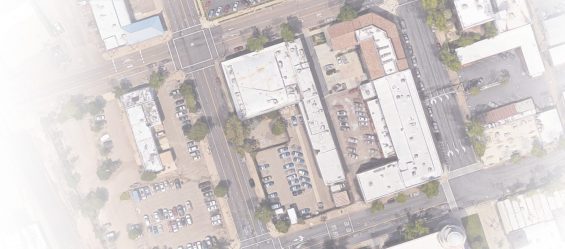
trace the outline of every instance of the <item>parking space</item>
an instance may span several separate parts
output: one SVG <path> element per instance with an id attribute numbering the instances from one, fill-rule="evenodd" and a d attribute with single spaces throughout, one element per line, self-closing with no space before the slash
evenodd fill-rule
<path id="1" fill-rule="evenodd" d="M 318 213 L 322 208 L 332 208 L 332 202 L 327 188 L 323 183 L 317 168 L 306 137 L 302 118 L 295 108 L 292 107 L 281 110 L 281 116 L 285 119 L 287 124 L 288 142 L 265 150 L 260 151 L 257 155 L 257 169 L 261 178 L 261 182 L 265 187 L 267 199 L 273 210 L 279 210 L 283 211 L 289 208 L 295 207 L 302 218 L 307 218 Z"/>
<path id="2" fill-rule="evenodd" d="M 553 100 L 549 91 L 549 87 L 542 77 L 532 78 L 527 75 L 521 56 L 514 51 L 508 51 L 508 52 L 493 56 L 464 67 L 460 72 L 461 80 L 468 92 L 467 98 L 467 102 L 472 112 L 477 113 L 511 102 L 526 98 L 531 96 L 537 106 L 542 108 L 553 105 L 556 100 Z"/>
<path id="3" fill-rule="evenodd" d="M 328 105 L 332 122 L 334 122 L 334 127 L 336 127 L 339 144 L 347 164 L 351 172 L 356 172 L 358 167 L 361 163 L 366 162 L 373 158 L 377 159 L 382 157 L 381 152 L 368 111 L 358 89 L 331 95 L 326 98 Z"/>
<path id="4" fill-rule="evenodd" d="M 149 245 L 164 245 L 177 247 L 181 245 L 186 247 L 190 243 L 195 249 L 197 244 L 210 243 L 217 236 L 223 235 L 221 217 L 213 195 L 210 182 L 205 182 L 190 181 L 182 177 L 163 179 L 148 185 L 136 186 L 131 191 L 132 198 L 136 204 L 136 211 L 145 230 L 144 235 L 142 240 Z M 143 193 L 141 198 L 137 199 L 137 193 Z M 180 195 L 185 198 L 179 198 Z"/>
<path id="5" fill-rule="evenodd" d="M 205 9 L 208 20 L 210 20 L 236 12 L 256 5 L 262 3 L 270 1 L 271 0 L 201 0 L 204 9 Z"/>
<path id="6" fill-rule="evenodd" d="M 367 78 L 363 71 L 359 56 L 355 50 L 344 53 L 339 53 L 332 51 L 328 44 L 325 43 L 315 46 L 316 53 L 323 71 L 323 76 L 325 80 L 327 89 L 329 89 L 329 93 L 335 92 L 347 89 L 352 89 L 359 86 L 359 84 Z"/>

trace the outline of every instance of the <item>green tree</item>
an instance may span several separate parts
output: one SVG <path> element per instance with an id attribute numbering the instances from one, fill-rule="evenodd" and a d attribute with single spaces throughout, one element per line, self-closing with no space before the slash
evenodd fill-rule
<path id="1" fill-rule="evenodd" d="M 470 122 L 466 123 L 467 134 L 471 137 L 478 138 L 482 138 L 484 135 L 484 126 L 477 120 L 471 120 Z"/>
<path id="2" fill-rule="evenodd" d="M 340 11 L 337 17 L 337 20 L 340 22 L 346 21 L 350 21 L 356 18 L 358 15 L 357 11 L 351 6 L 347 4 L 340 8 Z"/>
<path id="3" fill-rule="evenodd" d="M 537 157 L 541 157 L 545 156 L 546 152 L 541 143 L 538 139 L 535 139 L 532 144 L 532 148 L 531 153 L 532 155 Z"/>
<path id="4" fill-rule="evenodd" d="M 131 197 L 128 191 L 125 191 L 121 193 L 120 196 L 120 200 L 130 200 L 131 198 Z"/>
<path id="5" fill-rule="evenodd" d="M 144 171 L 141 175 L 141 180 L 146 181 L 152 181 L 156 179 L 157 175 L 155 172 Z"/>
<path id="6" fill-rule="evenodd" d="M 475 152 L 478 157 L 482 157 L 484 154 L 486 150 L 486 144 L 482 141 L 476 138 L 471 138 L 471 143 Z"/>
<path id="7" fill-rule="evenodd" d="M 442 47 L 440 51 L 440 59 L 444 65 L 445 65 L 451 70 L 457 72 L 461 69 L 461 64 L 458 57 L 457 56 L 454 52 L 450 50 L 448 45 L 447 44 L 443 46 Z"/>
<path id="8" fill-rule="evenodd" d="M 423 236 L 429 234 L 429 228 L 425 226 L 424 221 L 420 219 L 419 219 L 412 222 L 408 223 L 404 228 L 402 232 L 402 236 L 405 241 L 407 241 L 415 239 Z"/>
<path id="9" fill-rule="evenodd" d="M 85 97 L 82 95 L 74 95 L 70 97 L 70 99 L 62 106 L 61 111 L 59 117 L 60 120 L 67 120 L 68 118 L 72 118 L 76 120 L 81 120 L 87 112 L 86 108 Z"/>
<path id="10" fill-rule="evenodd" d="M 286 130 L 286 125 L 283 119 L 282 118 L 278 118 L 274 120 L 273 120 L 271 124 L 271 131 L 273 134 L 278 136 L 279 135 L 283 134 Z"/>
<path id="11" fill-rule="evenodd" d="M 445 31 L 447 28 L 447 20 L 443 10 L 439 9 L 440 10 L 433 10 L 429 12 L 428 13 L 426 19 L 427 25 L 435 28 L 441 31 Z"/>
<path id="12" fill-rule="evenodd" d="M 379 211 L 384 210 L 384 205 L 381 201 L 377 200 L 375 201 L 373 201 L 371 205 L 371 209 L 370 209 L 372 213 L 377 213 Z"/>
<path id="13" fill-rule="evenodd" d="M 468 46 L 480 40 L 481 40 L 481 35 L 477 33 L 471 32 L 466 32 L 468 33 L 463 33 L 459 38 L 453 42 L 457 47 L 463 47 Z"/>
<path id="14" fill-rule="evenodd" d="M 396 196 L 395 200 L 399 203 L 404 203 L 408 200 L 408 196 L 407 195 L 403 193 L 400 193 Z"/>
<path id="15" fill-rule="evenodd" d="M 281 32 L 281 36 L 284 42 L 293 42 L 295 39 L 295 33 L 292 28 L 288 23 L 284 23 L 280 25 Z"/>
<path id="16" fill-rule="evenodd" d="M 225 181 L 220 181 L 216 186 L 214 189 L 214 192 L 215 196 L 220 197 L 224 197 L 227 195 L 228 191 L 228 186 Z"/>
<path id="17" fill-rule="evenodd" d="M 230 114 L 224 126 L 224 131 L 227 139 L 229 143 L 235 146 L 243 146 L 245 138 L 246 138 L 248 134 L 248 130 L 247 129 L 241 120 L 234 114 Z"/>
<path id="18" fill-rule="evenodd" d="M 132 240 L 134 240 L 138 238 L 143 234 L 143 230 L 141 224 L 136 224 L 134 225 L 128 225 L 128 237 Z"/>
<path id="19" fill-rule="evenodd" d="M 480 92 L 480 88 L 478 86 L 474 86 L 470 88 L 469 91 L 470 95 L 475 96 L 479 94 Z"/>
<path id="20" fill-rule="evenodd" d="M 272 215 L 273 215 L 272 211 L 265 200 L 260 205 L 255 211 L 254 217 L 265 224 L 271 221 Z"/>
<path id="21" fill-rule="evenodd" d="M 187 138 L 191 140 L 198 141 L 196 142 L 203 140 L 207 135 L 210 131 L 209 127 L 204 118 L 203 117 L 199 119 L 189 128 L 191 129 L 184 130 L 184 133 Z"/>
<path id="22" fill-rule="evenodd" d="M 99 179 L 103 181 L 108 180 L 113 173 L 118 169 L 121 164 L 121 161 L 119 160 L 114 161 L 110 159 L 106 159 L 100 163 L 97 169 L 97 175 Z"/>
<path id="23" fill-rule="evenodd" d="M 247 48 L 251 51 L 257 52 L 263 49 L 265 44 L 267 43 L 268 39 L 267 37 L 263 35 L 258 35 L 260 36 L 256 36 L 248 38 L 247 43 Z"/>
<path id="24" fill-rule="evenodd" d="M 186 80 L 180 87 L 180 92 L 184 99 L 186 104 L 189 111 L 190 112 L 196 112 L 200 109 L 200 105 L 198 101 L 198 97 L 197 92 L 195 86 L 193 82 Z"/>
<path id="25" fill-rule="evenodd" d="M 498 31 L 494 23 L 495 22 L 489 22 L 483 25 L 484 34 L 484 38 L 491 38 L 497 35 L 498 33 Z"/>
<path id="26" fill-rule="evenodd" d="M 164 69 L 160 68 L 159 70 L 155 71 L 152 72 L 149 79 L 149 84 L 153 89 L 158 90 L 164 83 L 168 75 L 168 74 Z"/>
<path id="27" fill-rule="evenodd" d="M 437 196 L 439 193 L 439 183 L 436 179 L 425 184 L 420 187 L 420 191 L 421 191 L 426 194 L 427 197 L 430 198 Z"/>
<path id="28" fill-rule="evenodd" d="M 290 222 L 283 220 L 280 220 L 276 221 L 274 225 L 275 225 L 276 230 L 281 233 L 287 233 L 290 227 Z"/>
<path id="29" fill-rule="evenodd" d="M 432 10 L 444 7 L 445 3 L 444 4 L 444 0 L 422 0 L 422 6 L 426 11 L 431 10 Z"/>
<path id="30" fill-rule="evenodd" d="M 81 213 L 87 217 L 93 218 L 97 217 L 100 209 L 103 208 L 108 199 L 108 191 L 104 188 L 99 187 L 94 191 L 90 191 L 82 200 L 80 204 Z"/>
<path id="31" fill-rule="evenodd" d="M 96 115 L 102 113 L 106 103 L 105 99 L 101 96 L 96 96 L 94 99 L 94 100 L 88 102 L 84 107 L 86 111 L 92 115 Z"/>

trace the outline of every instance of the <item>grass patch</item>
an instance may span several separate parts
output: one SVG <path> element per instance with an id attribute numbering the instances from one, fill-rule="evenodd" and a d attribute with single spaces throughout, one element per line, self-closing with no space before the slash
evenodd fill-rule
<path id="1" fill-rule="evenodd" d="M 466 231 L 467 239 L 470 245 L 471 249 L 489 249 L 480 220 L 478 214 L 474 214 L 463 218 L 462 221 L 464 227 Z"/>

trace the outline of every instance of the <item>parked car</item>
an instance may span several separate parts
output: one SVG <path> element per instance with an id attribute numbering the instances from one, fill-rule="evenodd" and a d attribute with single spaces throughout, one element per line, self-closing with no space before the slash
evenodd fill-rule
<path id="1" fill-rule="evenodd" d="M 276 192 L 271 192 L 273 193 L 269 193 L 268 196 L 269 199 L 273 199 L 278 197 L 278 193 Z"/>
<path id="2" fill-rule="evenodd" d="M 273 177 L 271 176 L 266 176 L 262 178 L 263 183 L 264 182 L 268 182 L 271 181 Z"/>
<path id="3" fill-rule="evenodd" d="M 298 122 L 296 116 L 292 116 L 291 119 L 292 126 L 297 126 L 298 124 Z"/>
<path id="4" fill-rule="evenodd" d="M 187 214 L 185 217 L 186 220 L 188 225 L 192 225 L 193 223 L 192 219 L 190 214 Z"/>
<path id="5" fill-rule="evenodd" d="M 337 115 L 340 116 L 346 116 L 347 114 L 348 113 L 344 110 L 339 110 L 338 112 L 337 110 Z"/>
<path id="6" fill-rule="evenodd" d="M 189 146 L 188 151 L 191 152 L 198 151 L 198 146 L 195 145 L 190 147 Z"/>
<path id="7" fill-rule="evenodd" d="M 238 10 L 239 1 L 235 1 L 233 6 L 232 11 L 235 12 Z"/>
<path id="8" fill-rule="evenodd" d="M 293 151 L 292 154 L 292 156 L 297 157 L 303 157 L 303 153 L 298 151 Z"/>
<path id="9" fill-rule="evenodd" d="M 253 179 L 251 177 L 248 182 L 249 182 L 250 187 L 254 188 L 255 187 L 255 183 Z"/>
<path id="10" fill-rule="evenodd" d="M 286 180 L 292 180 L 297 178 L 298 177 L 297 174 L 292 174 L 290 176 L 289 174 L 286 178 L 288 179 Z"/>
<path id="11" fill-rule="evenodd" d="M 345 122 L 344 123 L 348 122 L 348 117 L 346 116 L 338 116 L 338 120 L 341 122 Z"/>
<path id="12" fill-rule="evenodd" d="M 303 191 L 302 190 L 298 190 L 296 191 L 292 191 L 292 195 L 295 196 L 297 196 L 303 193 Z"/>
<path id="13" fill-rule="evenodd" d="M 296 191 L 301 190 L 301 186 L 299 185 L 292 185 L 290 188 L 291 191 Z"/>
<path id="14" fill-rule="evenodd" d="M 215 15 L 217 16 L 221 16 L 220 15 L 222 12 L 222 8 L 224 7 L 220 6 L 219 6 L 216 11 Z"/>
<path id="15" fill-rule="evenodd" d="M 299 175 L 306 176 L 310 175 L 309 174 L 307 170 L 303 169 L 298 169 L 298 171 L 297 171 Z"/>
<path id="16" fill-rule="evenodd" d="M 282 159 L 284 159 L 289 157 L 290 156 L 290 152 L 285 152 L 283 153 L 282 153 L 278 156 Z"/>
<path id="17" fill-rule="evenodd" d="M 307 189 L 311 189 L 312 187 L 311 183 L 307 182 L 302 182 L 301 185 L 302 187 Z"/>
<path id="18" fill-rule="evenodd" d="M 283 169 L 286 169 L 284 170 L 288 169 L 295 168 L 295 164 L 293 163 L 288 163 L 283 165 Z"/>
<path id="19" fill-rule="evenodd" d="M 358 139 L 353 137 L 349 137 L 347 140 L 348 144 L 349 143 L 357 144 L 358 143 Z"/>
<path id="20" fill-rule="evenodd" d="M 278 148 L 277 151 L 277 152 L 281 154 L 284 153 L 288 152 L 288 147 L 280 147 L 282 148 Z"/>
<path id="21" fill-rule="evenodd" d="M 264 186 L 268 188 L 269 187 L 273 186 L 274 185 L 274 181 L 270 181 L 272 182 L 268 182 L 264 183 Z"/>
<path id="22" fill-rule="evenodd" d="M 175 105 L 178 106 L 186 104 L 185 103 L 184 99 L 179 99 L 175 101 Z"/>
<path id="23" fill-rule="evenodd" d="M 180 89 L 176 89 L 172 90 L 169 94 L 171 96 L 179 95 L 180 93 Z"/>
<path id="24" fill-rule="evenodd" d="M 365 122 L 369 121 L 368 120 L 368 118 L 363 116 L 358 116 L 358 121 Z"/>
<path id="25" fill-rule="evenodd" d="M 305 176 L 301 176 L 299 177 L 300 181 L 305 182 L 310 182 L 310 178 L 309 178 Z"/>
<path id="26" fill-rule="evenodd" d="M 150 222 L 149 216 L 148 215 L 144 215 L 144 221 L 146 226 L 150 226 L 151 223 Z"/>
<path id="27" fill-rule="evenodd" d="M 293 162 L 297 163 L 301 163 L 301 164 L 305 163 L 305 160 L 304 159 L 299 157 L 295 157 L 294 159 L 293 157 Z"/>
<path id="28" fill-rule="evenodd" d="M 208 13 L 208 19 L 209 19 L 213 18 L 215 13 L 214 9 L 210 9 Z"/>
<path id="29" fill-rule="evenodd" d="M 188 114 L 186 110 L 182 110 L 184 111 L 177 111 L 176 113 L 176 117 L 178 118 L 182 116 L 184 116 Z"/>
<path id="30" fill-rule="evenodd" d="M 187 200 L 185 204 L 187 209 L 190 210 L 194 209 L 193 208 L 192 204 L 190 200 Z"/>
<path id="31" fill-rule="evenodd" d="M 211 185 L 211 182 L 209 181 L 205 181 L 200 183 L 199 183 L 198 187 L 201 189 L 208 187 L 212 186 Z"/>
<path id="32" fill-rule="evenodd" d="M 283 206 L 279 203 L 275 203 L 271 205 L 271 209 L 274 210 L 275 210 L 282 207 Z"/>
<path id="33" fill-rule="evenodd" d="M 258 166 L 260 170 L 265 170 L 271 166 L 268 164 L 262 164 L 258 165 Z"/>

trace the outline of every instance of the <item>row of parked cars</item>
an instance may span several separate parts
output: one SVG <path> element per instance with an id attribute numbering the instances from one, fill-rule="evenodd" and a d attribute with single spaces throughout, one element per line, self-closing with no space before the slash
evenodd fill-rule
<path id="1" fill-rule="evenodd" d="M 200 241 L 192 242 L 187 243 L 186 246 L 182 245 L 178 245 L 177 249 L 209 249 L 214 248 L 218 243 L 218 239 L 214 236 L 207 236 L 204 240 Z"/>
<path id="2" fill-rule="evenodd" d="M 222 219 L 218 205 L 217 201 L 214 194 L 213 189 L 212 183 L 209 181 L 205 181 L 198 184 L 200 185 L 198 186 L 202 193 L 204 198 L 204 201 L 210 214 L 210 220 L 212 225 L 214 226 L 218 226 L 222 225 Z"/>
<path id="3" fill-rule="evenodd" d="M 188 141 L 187 144 L 187 148 L 190 156 L 191 156 L 193 160 L 197 160 L 201 159 L 201 153 L 198 146 L 197 142 L 193 141 Z"/>
<path id="4" fill-rule="evenodd" d="M 178 189 L 182 188 L 182 183 L 179 178 L 177 178 L 173 180 L 165 180 L 161 182 L 151 184 L 152 188 L 149 186 L 144 186 L 136 187 L 131 190 L 131 195 L 133 200 L 138 202 L 144 200 L 145 200 L 150 197 L 153 193 L 164 192 L 168 189 Z"/>
<path id="5" fill-rule="evenodd" d="M 144 215 L 144 221 L 147 228 L 149 232 L 154 234 L 158 234 L 164 230 L 160 221 L 168 221 L 167 223 L 170 232 L 177 232 L 181 229 L 188 226 L 193 224 L 192 216 L 187 212 L 193 209 L 192 203 L 188 199 L 185 203 L 176 205 L 171 208 L 161 208 L 153 212 L 153 216 L 151 218 L 148 214 Z"/>
<path id="6" fill-rule="evenodd" d="M 175 115 L 183 125 L 191 124 L 188 115 L 188 109 L 186 105 L 185 101 L 180 91 L 178 88 L 173 90 L 168 94 L 175 100 Z"/>

